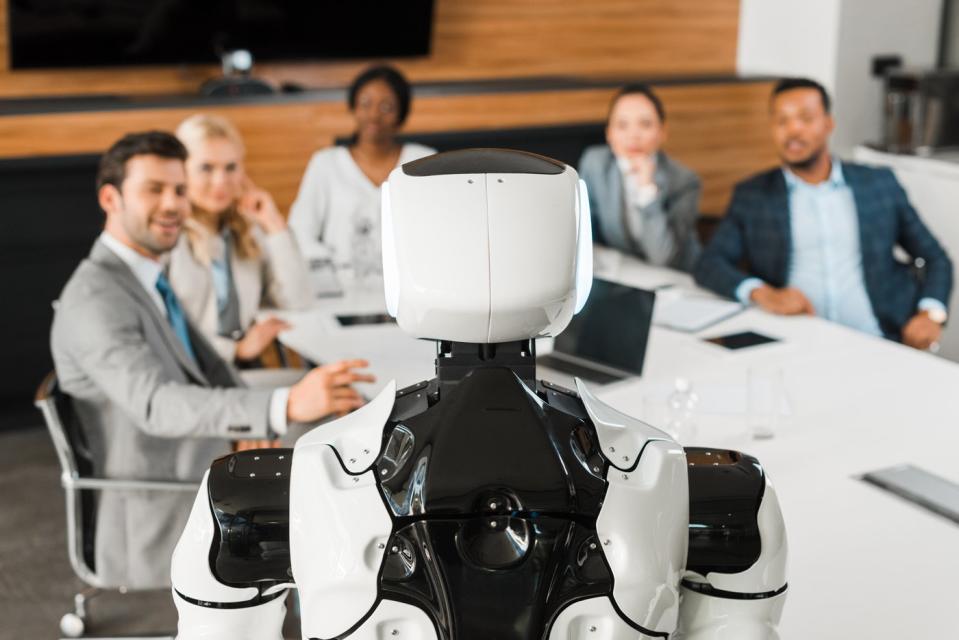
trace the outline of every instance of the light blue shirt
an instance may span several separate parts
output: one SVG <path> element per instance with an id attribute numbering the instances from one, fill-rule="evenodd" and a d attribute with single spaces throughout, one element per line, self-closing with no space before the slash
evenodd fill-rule
<path id="1" fill-rule="evenodd" d="M 224 229 L 210 242 L 211 257 L 210 266 L 218 313 L 222 313 L 229 302 L 230 290 L 232 285 L 229 261 L 230 257 L 230 246 L 231 236 L 229 230 Z"/>
<path id="2" fill-rule="evenodd" d="M 211 261 L 212 279 L 214 287 L 218 310 L 221 314 L 229 301 L 229 296 L 231 283 L 230 272 L 227 263 L 222 259 L 215 259 Z"/>
<path id="3" fill-rule="evenodd" d="M 858 216 L 853 193 L 844 178 L 840 161 L 833 159 L 829 179 L 819 184 L 807 183 L 789 170 L 783 169 L 789 200 L 791 240 L 790 262 L 788 266 L 788 286 L 798 288 L 811 302 L 818 316 L 876 336 L 883 335 L 866 290 L 863 273 Z M 765 283 L 757 278 L 747 278 L 737 287 L 736 297 L 745 304 L 749 303 L 751 291 Z M 924 298 L 919 303 L 919 309 L 942 308 L 940 301 Z"/>

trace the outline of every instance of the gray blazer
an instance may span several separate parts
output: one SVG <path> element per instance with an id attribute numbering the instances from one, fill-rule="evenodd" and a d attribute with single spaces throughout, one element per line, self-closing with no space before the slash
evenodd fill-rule
<path id="1" fill-rule="evenodd" d="M 658 266 L 667 266 L 685 271 L 691 271 L 702 249 L 696 234 L 696 220 L 699 214 L 701 183 L 696 173 L 659 151 L 654 179 L 659 189 L 658 197 L 643 210 L 644 219 L 664 218 L 673 242 L 673 249 Z M 580 158 L 578 171 L 587 186 L 593 223 L 594 242 L 648 258 L 638 240 L 631 235 L 624 219 L 624 191 L 621 173 L 610 147 L 604 144 L 588 147 Z"/>
<path id="2" fill-rule="evenodd" d="M 191 325 L 190 332 L 198 363 L 190 359 L 167 321 L 125 263 L 98 240 L 87 259 L 80 263 L 59 297 L 51 334 L 52 355 L 61 386 L 71 397 L 90 444 L 97 475 L 110 478 L 164 480 L 199 480 L 214 458 L 229 452 L 228 439 L 267 437 L 270 389 L 243 389 L 235 372 Z M 99 496 L 95 556 L 96 572 L 105 582 L 139 589 L 170 585 L 170 556 L 189 514 L 194 497 L 190 492 L 108 491 Z"/>
<path id="3" fill-rule="evenodd" d="M 307 268 L 290 230 L 272 234 L 254 232 L 263 253 L 258 259 L 242 259 L 234 251 L 230 252 L 231 270 L 239 308 L 240 325 L 244 330 L 251 325 L 262 305 L 284 309 L 308 309 L 314 300 Z M 232 362 L 235 358 L 236 341 L 218 335 L 218 321 L 217 300 L 208 257 L 195 255 L 184 233 L 170 254 L 168 273 L 169 280 L 186 314 L 210 342 L 225 361 Z M 212 245 L 213 240 L 209 231 L 193 222 L 198 235 Z"/>

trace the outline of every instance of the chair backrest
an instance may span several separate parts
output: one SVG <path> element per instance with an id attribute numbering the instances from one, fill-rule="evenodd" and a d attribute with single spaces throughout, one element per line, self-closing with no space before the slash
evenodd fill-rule
<path id="1" fill-rule="evenodd" d="M 51 436 L 63 473 L 71 477 L 83 477 L 93 475 L 93 459 L 85 433 L 73 408 L 71 398 L 60 389 L 55 371 L 45 377 L 37 391 L 34 403 L 41 412 Z"/>
<path id="2" fill-rule="evenodd" d="M 77 489 L 70 482 L 78 478 L 91 476 L 93 471 L 93 457 L 80 421 L 73 407 L 71 398 L 60 389 L 55 372 L 51 372 L 42 381 L 36 393 L 34 403 L 41 412 L 51 437 L 62 471 L 62 482 L 66 493 L 68 548 L 71 564 L 78 576 L 89 584 L 99 586 L 95 573 L 95 559 L 96 495 L 94 491 Z"/>

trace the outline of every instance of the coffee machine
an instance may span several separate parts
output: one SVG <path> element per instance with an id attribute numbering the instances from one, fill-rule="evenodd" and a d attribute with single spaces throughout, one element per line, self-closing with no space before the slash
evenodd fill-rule
<path id="1" fill-rule="evenodd" d="M 893 68 L 885 73 L 883 140 L 885 150 L 889 152 L 930 156 L 940 152 L 959 149 L 959 69 L 924 70 L 901 68 Z"/>

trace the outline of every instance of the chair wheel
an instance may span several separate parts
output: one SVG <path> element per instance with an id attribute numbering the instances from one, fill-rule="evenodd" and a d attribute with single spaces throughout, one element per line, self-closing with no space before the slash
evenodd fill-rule
<path id="1" fill-rule="evenodd" d="M 72 638 L 78 638 L 82 636 L 84 632 L 85 626 L 83 619 L 75 613 L 68 613 L 63 615 L 60 621 L 60 631 L 66 636 Z"/>

